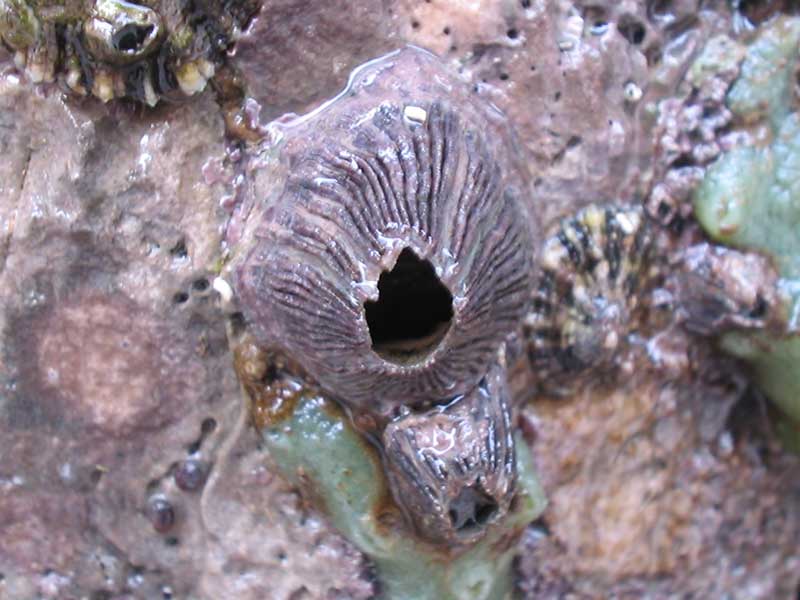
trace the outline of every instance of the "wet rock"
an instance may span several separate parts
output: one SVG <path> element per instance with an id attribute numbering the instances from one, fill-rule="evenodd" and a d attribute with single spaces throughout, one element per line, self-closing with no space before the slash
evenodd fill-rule
<path id="1" fill-rule="evenodd" d="M 699 373 L 688 383 L 636 377 L 627 385 L 607 393 L 593 387 L 565 402 L 534 403 L 536 441 L 533 446 L 547 489 L 553 490 L 549 508 L 540 520 L 546 527 L 534 525 L 526 536 L 519 566 L 524 598 L 540 598 L 540 594 L 570 592 L 581 598 L 636 595 L 684 593 L 710 596 L 731 593 L 736 597 L 791 598 L 796 584 L 798 530 L 797 477 L 800 462 L 765 444 L 762 430 L 754 429 L 752 412 L 748 430 L 733 425 L 734 403 L 745 404 L 743 382 L 728 375 L 731 365 L 719 364 L 720 371 Z M 693 575 L 677 584 L 670 574 L 689 570 Z"/>
<path id="2" fill-rule="evenodd" d="M 231 63 L 241 74 L 246 91 L 261 107 L 261 121 L 265 123 L 287 112 L 302 113 L 339 92 L 345 86 L 351 69 L 365 61 L 381 55 L 402 43 L 392 30 L 390 4 L 382 0 L 366 0 L 354 3 L 346 0 L 304 3 L 291 0 L 265 0 L 259 13 L 238 41 Z"/>
<path id="3" fill-rule="evenodd" d="M 252 180 L 270 181 L 262 166 L 272 160 L 246 144 L 228 145 L 218 85 L 187 102 L 159 103 L 157 110 L 64 97 L 56 86 L 30 87 L 0 46 L 0 456 L 0 586 L 0 594 L 13 598 L 117 597 L 368 598 L 381 591 L 368 562 L 266 464 L 256 436 L 247 426 L 212 285 L 232 230 L 231 211 L 244 211 Z M 254 130 L 286 111 L 302 112 L 342 90 L 352 67 L 409 41 L 429 48 L 455 69 L 475 94 L 504 111 L 515 133 L 518 155 L 534 175 L 530 198 L 545 226 L 593 202 L 638 203 L 645 199 L 657 221 L 681 220 L 664 253 L 703 243 L 687 202 L 711 161 L 753 131 L 728 122 L 720 100 L 737 74 L 729 67 L 681 84 L 708 41 L 725 35 L 735 48 L 778 11 L 792 11 L 788 2 L 710 2 L 691 0 L 640 2 L 505 1 L 304 3 L 269 0 L 226 62 L 241 77 Z M 795 598 L 800 581 L 798 460 L 777 449 L 775 436 L 739 365 L 720 358 L 707 340 L 672 326 L 673 291 L 658 290 L 664 324 L 653 338 L 631 338 L 641 349 L 633 381 L 610 389 L 594 381 L 560 401 L 537 399 L 522 415 L 552 507 L 526 532 L 518 563 L 519 588 L 527 597 L 666 596 Z M 207 465 L 205 485 L 190 493 L 179 488 L 173 465 L 196 458 Z M 175 522 L 165 533 L 155 532 L 146 510 L 152 497 L 169 499 Z M 724 282 L 729 262 L 705 263 L 712 281 Z M 524 370 L 513 386 L 520 398 L 532 389 Z M 753 289 L 743 286 L 740 307 L 749 307 Z"/>

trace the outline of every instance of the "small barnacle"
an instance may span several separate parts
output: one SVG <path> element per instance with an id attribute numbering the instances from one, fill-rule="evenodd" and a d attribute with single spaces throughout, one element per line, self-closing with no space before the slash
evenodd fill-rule
<path id="1" fill-rule="evenodd" d="M 382 435 L 389 477 L 396 499 L 407 508 L 417 530 L 422 536 L 433 541 L 460 544 L 470 543 L 482 536 L 488 526 L 502 519 L 508 510 L 515 486 L 516 474 L 514 442 L 511 426 L 510 396 L 503 367 L 495 366 L 471 392 L 457 397 L 448 404 L 435 407 L 424 412 L 406 414 L 389 423 Z"/>
<path id="2" fill-rule="evenodd" d="M 571 375 L 594 368 L 619 366 L 622 348 L 630 331 L 636 328 L 636 312 L 642 308 L 641 293 L 651 277 L 652 234 L 642 210 L 638 207 L 590 205 L 575 215 L 562 219 L 549 233 L 542 249 L 538 284 L 533 295 L 532 309 L 525 319 L 529 358 L 543 385 L 559 375 Z"/>
<path id="3" fill-rule="evenodd" d="M 784 312 L 780 307 L 779 276 L 771 260 L 761 255 L 703 243 L 685 249 L 681 266 L 672 279 L 679 314 L 685 322 L 685 328 L 704 336 L 715 335 L 729 331 L 775 330 L 780 328 Z"/>
<path id="4" fill-rule="evenodd" d="M 25 0 L 0 0 L 0 38 L 4 39 L 13 49 L 31 46 L 35 43 L 40 34 L 40 24 L 33 10 Z"/>
<path id="5" fill-rule="evenodd" d="M 175 523 L 175 512 L 171 503 L 162 496 L 158 495 L 150 498 L 147 503 L 145 513 L 154 530 L 159 533 L 165 533 L 172 529 Z"/>
<path id="6" fill-rule="evenodd" d="M 117 98 L 131 98 L 152 106 L 162 97 L 182 93 L 188 96 L 203 90 L 221 62 L 237 34 L 260 9 L 259 0 L 227 0 L 203 2 L 177 2 L 173 0 L 149 0 L 145 2 L 130 2 L 125 0 L 0 0 L 0 39 L 15 52 L 15 61 L 33 83 L 61 81 L 65 88 L 82 95 L 90 93 L 104 102 Z"/>
<path id="7" fill-rule="evenodd" d="M 199 459 L 190 458 L 177 463 L 173 476 L 176 484 L 182 491 L 197 491 L 202 487 L 208 474 L 208 465 Z"/>
<path id="8" fill-rule="evenodd" d="M 281 352 L 270 352 L 261 347 L 248 334 L 241 334 L 236 341 L 234 349 L 234 368 L 248 400 L 250 417 L 253 424 L 259 430 L 276 423 L 287 417 L 294 409 L 296 403 L 307 389 L 301 369 L 290 361 Z"/>
<path id="9" fill-rule="evenodd" d="M 83 32 L 87 47 L 96 58 L 112 64 L 129 64 L 153 52 L 158 46 L 164 34 L 164 29 L 159 15 L 153 10 L 145 6 L 130 3 L 123 0 L 98 0 L 94 6 L 89 20 L 84 26 Z"/>
<path id="10" fill-rule="evenodd" d="M 532 253 L 530 222 L 515 194 L 515 165 L 479 110 L 455 94 L 420 92 L 436 77 L 425 75 L 432 68 L 444 82 L 449 75 L 426 53 L 412 48 L 390 57 L 380 74 L 392 82 L 364 85 L 286 131 L 288 141 L 284 152 L 291 167 L 280 198 L 264 208 L 250 238 L 252 244 L 235 271 L 243 312 L 264 344 L 278 344 L 333 396 L 358 408 L 386 415 L 399 405 L 429 406 L 469 392 L 485 374 L 495 352 L 521 321 L 530 292 Z"/>

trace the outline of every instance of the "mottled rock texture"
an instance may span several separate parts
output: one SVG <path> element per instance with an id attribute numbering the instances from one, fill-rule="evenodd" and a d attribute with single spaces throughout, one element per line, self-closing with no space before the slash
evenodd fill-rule
<path id="1" fill-rule="evenodd" d="M 274 474 L 254 432 L 243 419 L 242 401 L 211 283 L 236 235 L 236 215 L 268 186 L 269 147 L 227 135 L 227 82 L 217 82 L 189 102 L 161 103 L 155 108 L 65 96 L 56 85 L 32 86 L 15 71 L 9 52 L 0 49 L 0 441 L 0 598 L 371 598 L 380 592 L 368 562 L 285 482 Z M 734 134 L 721 104 L 738 65 L 707 80 L 685 78 L 707 41 L 722 35 L 745 40 L 751 27 L 792 4 L 743 2 L 740 13 L 717 1 L 373 0 L 317 3 L 265 0 L 258 16 L 229 53 L 227 65 L 247 100 L 240 115 L 260 138 L 267 122 L 287 112 L 305 113 L 342 89 L 353 66 L 409 42 L 430 49 L 507 117 L 521 157 L 536 175 L 529 191 L 544 226 L 592 202 L 643 203 L 663 225 L 658 240 L 662 256 L 673 257 L 702 240 L 687 199 L 708 165 Z M 532 397 L 525 369 L 513 382 L 516 395 L 527 400 L 521 419 L 551 504 L 542 518 L 530 527 L 519 550 L 518 586 L 526 598 L 689 597 L 796 600 L 800 583 L 800 461 L 778 447 L 762 400 L 738 364 L 719 356 L 710 342 L 678 327 L 665 290 L 640 341 L 633 377 L 601 382 L 585 381 L 569 398 Z M 177 483 L 176 471 L 188 457 L 201 461 L 208 473 L 197 490 Z"/>

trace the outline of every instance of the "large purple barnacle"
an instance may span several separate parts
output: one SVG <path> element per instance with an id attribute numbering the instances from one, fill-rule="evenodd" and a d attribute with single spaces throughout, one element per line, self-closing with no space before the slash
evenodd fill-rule
<path id="1" fill-rule="evenodd" d="M 524 178 L 514 161 L 500 114 L 483 105 L 430 54 L 409 47 L 359 69 L 342 95 L 316 112 L 283 127 L 286 179 L 276 199 L 256 208 L 245 227 L 243 260 L 237 267 L 237 288 L 246 317 L 263 343 L 281 348 L 303 365 L 322 387 L 347 404 L 388 416 L 397 405 L 421 407 L 441 403 L 471 391 L 486 374 L 505 338 L 519 327 L 531 292 L 532 222 L 519 198 Z"/>

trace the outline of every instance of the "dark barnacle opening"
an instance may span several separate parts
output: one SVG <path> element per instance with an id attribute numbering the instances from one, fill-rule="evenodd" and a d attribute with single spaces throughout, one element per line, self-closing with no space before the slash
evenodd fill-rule
<path id="1" fill-rule="evenodd" d="M 450 504 L 448 513 L 454 529 L 460 533 L 469 533 L 486 525 L 497 512 L 498 504 L 481 490 L 474 486 L 464 488 Z"/>
<path id="2" fill-rule="evenodd" d="M 128 54 L 135 54 L 140 51 L 142 47 L 154 28 L 152 25 L 145 26 L 134 24 L 128 24 L 115 32 L 112 38 L 112 45 L 119 51 Z"/>
<path id="3" fill-rule="evenodd" d="M 430 262 L 419 258 L 406 247 L 400 254 L 393 268 L 382 273 L 378 283 L 379 297 L 377 301 L 367 301 L 364 305 L 365 316 L 372 342 L 372 349 L 384 359 L 396 363 L 412 363 L 422 359 L 439 344 L 449 329 L 453 316 L 452 295 L 437 276 Z"/>

